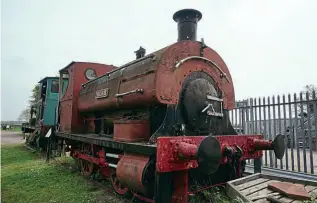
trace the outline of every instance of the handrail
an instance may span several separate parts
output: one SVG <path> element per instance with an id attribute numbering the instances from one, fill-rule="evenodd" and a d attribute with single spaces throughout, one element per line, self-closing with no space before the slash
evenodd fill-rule
<path id="1" fill-rule="evenodd" d="M 192 59 L 196 59 L 205 60 L 203 61 L 207 62 L 217 69 L 221 72 L 220 77 L 223 78 L 223 77 L 226 78 L 227 82 L 230 83 L 230 81 L 226 73 L 214 62 L 204 57 L 196 56 L 189 56 L 191 57 L 187 57 L 183 59 L 176 63 L 175 68 L 177 68 L 182 64 L 187 61 Z"/>

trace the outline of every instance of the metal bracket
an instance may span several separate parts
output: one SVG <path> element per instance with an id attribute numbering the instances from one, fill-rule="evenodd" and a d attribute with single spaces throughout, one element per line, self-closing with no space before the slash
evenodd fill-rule
<path id="1" fill-rule="evenodd" d="M 219 98 L 209 95 L 207 95 L 207 98 L 208 100 L 220 102 L 220 112 L 216 112 L 213 106 L 213 104 L 209 103 L 201 112 L 203 113 L 207 111 L 207 115 L 212 116 L 223 117 L 223 99 Z"/>
<path id="2" fill-rule="evenodd" d="M 189 56 L 191 57 L 187 57 L 183 59 L 176 63 L 175 68 L 177 68 L 182 64 L 187 61 L 193 59 L 197 59 L 205 61 L 207 63 L 211 64 L 212 66 L 213 67 L 217 69 L 221 74 L 220 75 L 221 78 L 225 78 L 229 84 L 230 82 L 230 81 L 228 77 L 224 71 L 214 62 L 206 58 L 199 56 Z"/>

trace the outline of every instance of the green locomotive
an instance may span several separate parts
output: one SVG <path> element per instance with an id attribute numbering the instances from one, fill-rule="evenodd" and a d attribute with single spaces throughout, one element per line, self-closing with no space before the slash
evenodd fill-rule
<path id="1" fill-rule="evenodd" d="M 45 138 L 46 134 L 51 127 L 56 125 L 55 111 L 56 111 L 59 101 L 58 102 L 59 88 L 59 77 L 46 77 L 39 81 L 40 86 L 39 91 L 39 97 L 35 106 L 32 106 L 30 110 L 31 117 L 28 124 L 24 123 L 22 127 L 22 133 L 27 134 L 26 139 L 26 144 L 32 147 L 36 147 L 38 148 L 45 149 L 47 140 Z M 67 87 L 68 80 L 64 79 L 63 89 L 65 92 L 65 87 Z"/>

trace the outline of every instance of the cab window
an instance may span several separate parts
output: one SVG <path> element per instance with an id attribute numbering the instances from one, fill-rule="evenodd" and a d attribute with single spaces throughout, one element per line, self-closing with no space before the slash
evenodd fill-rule
<path id="1" fill-rule="evenodd" d="M 59 85 L 58 81 L 54 80 L 53 79 L 51 86 L 51 92 L 54 93 L 58 93 L 59 89 Z"/>

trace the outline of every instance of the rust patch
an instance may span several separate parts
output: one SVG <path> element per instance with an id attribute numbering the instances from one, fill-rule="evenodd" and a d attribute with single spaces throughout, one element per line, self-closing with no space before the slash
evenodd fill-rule
<path id="1" fill-rule="evenodd" d="M 186 77 L 192 72 L 197 71 L 201 71 L 206 73 L 212 77 L 216 84 L 218 89 L 222 92 L 223 96 L 223 102 L 224 108 L 229 110 L 234 108 L 235 97 L 234 94 L 234 88 L 231 76 L 229 70 L 220 55 L 210 48 L 206 47 L 203 51 L 204 52 L 203 57 L 206 58 L 216 64 L 224 73 L 228 78 L 229 82 L 222 77 L 219 71 L 201 60 L 190 60 L 186 61 L 180 65 L 176 70 L 175 68 L 176 64 L 181 60 L 190 56 L 200 56 L 200 42 L 186 41 L 182 41 L 169 46 L 164 52 L 160 64 L 158 64 L 156 75 L 156 90 L 157 98 L 161 103 L 168 104 L 177 104 L 182 83 Z"/>

